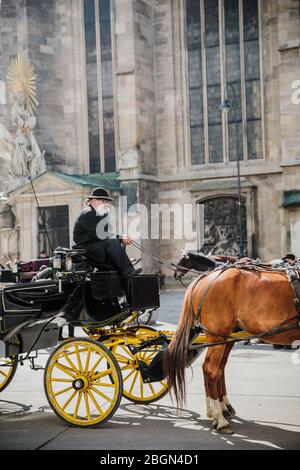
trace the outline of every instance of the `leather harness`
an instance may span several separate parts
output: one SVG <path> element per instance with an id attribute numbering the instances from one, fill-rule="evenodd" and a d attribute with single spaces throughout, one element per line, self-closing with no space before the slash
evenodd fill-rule
<path id="1" fill-rule="evenodd" d="M 294 295 L 293 302 L 297 311 L 297 316 L 299 323 L 299 327 L 300 325 L 300 281 L 299 272 L 294 268 L 290 267 L 286 269 L 287 276 L 292 287 Z"/>
<path id="2" fill-rule="evenodd" d="M 286 266 L 282 269 L 274 269 L 272 266 L 264 264 L 247 263 L 241 262 L 237 262 L 232 265 L 226 265 L 222 267 L 218 267 L 216 270 L 205 273 L 201 275 L 195 284 L 194 289 L 200 280 L 213 272 L 218 271 L 218 274 L 207 287 L 201 299 L 197 309 L 197 312 L 195 313 L 192 302 L 192 292 L 190 298 L 191 303 L 194 314 L 194 324 L 193 324 L 189 340 L 189 345 L 191 345 L 196 336 L 202 331 L 209 333 L 217 337 L 225 338 L 225 341 L 221 341 L 217 343 L 211 344 L 211 346 L 218 344 L 226 344 L 230 338 L 230 342 L 234 342 L 239 340 L 231 340 L 230 337 L 222 335 L 216 332 L 211 331 L 201 323 L 200 318 L 203 305 L 207 294 L 216 279 L 227 269 L 236 268 L 277 273 L 284 275 L 286 275 L 292 287 L 294 296 L 293 300 L 297 313 L 297 315 L 282 322 L 263 334 L 253 336 L 253 338 L 257 338 L 267 336 L 271 336 L 277 333 L 300 327 L 300 278 L 298 270 L 291 266 Z M 285 324 L 292 320 L 297 320 L 297 324 L 284 327 Z"/>

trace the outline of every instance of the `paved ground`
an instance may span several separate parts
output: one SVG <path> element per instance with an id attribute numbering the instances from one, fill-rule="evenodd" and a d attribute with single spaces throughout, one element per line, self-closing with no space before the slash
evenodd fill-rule
<path id="1" fill-rule="evenodd" d="M 97 428 L 91 429 L 77 429 L 68 427 L 50 411 L 43 389 L 43 371 L 31 371 L 28 364 L 20 367 L 12 383 L 0 396 L 0 449 L 95 449 L 100 450 L 147 449 L 183 450 L 190 449 L 300 449 L 300 353 L 282 350 L 273 350 L 271 346 L 265 345 L 247 346 L 240 344 L 233 349 L 227 370 L 228 393 L 237 412 L 237 416 L 232 423 L 236 431 L 234 435 L 229 437 L 220 436 L 212 430 L 211 421 L 205 418 L 205 401 L 201 366 L 204 356 L 203 354 L 188 372 L 187 403 L 184 411 L 177 411 L 169 396 L 151 405 L 134 405 L 123 398 L 120 408 L 109 422 Z M 162 294 L 162 306 L 159 319 L 176 324 L 183 295 L 182 291 Z M 39 365 L 45 364 L 49 351 L 42 351 L 38 360 Z"/>

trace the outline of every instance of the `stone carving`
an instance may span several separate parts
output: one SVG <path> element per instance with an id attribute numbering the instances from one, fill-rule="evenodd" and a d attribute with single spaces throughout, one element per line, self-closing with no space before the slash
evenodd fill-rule
<path id="1" fill-rule="evenodd" d="M 38 104 L 36 90 L 36 76 L 32 66 L 23 56 L 19 55 L 11 61 L 7 77 L 8 83 L 8 88 L 12 105 L 11 111 L 12 117 L 12 124 L 16 126 L 15 139 L 4 126 L 0 122 L 0 167 L 2 178 L 2 185 L 4 190 L 8 192 L 27 182 L 29 175 L 32 179 L 46 171 L 46 165 L 44 155 L 40 150 L 34 135 L 33 131 L 36 125 L 36 120 L 34 113 Z"/>
<path id="2" fill-rule="evenodd" d="M 204 235 L 204 243 L 202 250 L 204 254 L 225 255 L 239 256 L 239 231 L 237 209 L 237 199 L 233 197 L 218 197 L 204 202 L 204 220 L 205 224 Z M 244 243 L 244 252 L 246 256 L 247 251 L 246 240 L 247 240 L 246 221 L 246 211 L 245 204 L 242 204 L 243 237 Z"/>

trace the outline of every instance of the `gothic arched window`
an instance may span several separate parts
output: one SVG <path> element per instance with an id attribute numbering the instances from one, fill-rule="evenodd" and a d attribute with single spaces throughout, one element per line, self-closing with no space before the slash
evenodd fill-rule
<path id="1" fill-rule="evenodd" d="M 111 9 L 110 0 L 84 0 L 84 16 L 85 38 L 87 94 L 89 140 L 90 166 L 90 173 L 99 173 L 114 172 L 116 169 L 115 146 L 115 128 L 114 121 L 115 117 L 114 106 L 113 77 L 112 41 L 111 18 Z"/>
<path id="2" fill-rule="evenodd" d="M 262 110 L 260 48 L 259 38 L 260 32 L 259 25 L 260 21 L 259 0 L 186 0 L 186 28 L 188 80 L 191 165 L 236 161 L 238 152 L 241 161 L 259 159 L 263 157 L 262 131 Z M 229 102 L 234 103 L 234 92 L 236 96 L 236 103 L 224 119 L 219 108 L 226 91 Z"/>

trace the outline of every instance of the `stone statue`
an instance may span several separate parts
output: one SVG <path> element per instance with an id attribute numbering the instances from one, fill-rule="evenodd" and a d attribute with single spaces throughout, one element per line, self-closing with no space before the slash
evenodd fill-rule
<path id="1" fill-rule="evenodd" d="M 34 113 L 38 105 L 36 89 L 36 75 L 32 66 L 23 56 L 19 55 L 11 61 L 7 77 L 8 81 L 8 88 L 12 104 L 12 123 L 17 127 L 15 138 L 13 138 L 7 129 L 0 122 L 0 170 L 5 180 L 2 184 L 6 191 L 12 190 L 28 181 L 28 177 L 34 178 L 46 171 L 46 165 L 44 155 L 41 151 L 34 136 L 33 131 L 36 125 L 36 120 Z"/>

